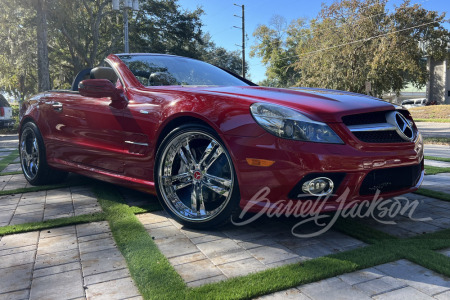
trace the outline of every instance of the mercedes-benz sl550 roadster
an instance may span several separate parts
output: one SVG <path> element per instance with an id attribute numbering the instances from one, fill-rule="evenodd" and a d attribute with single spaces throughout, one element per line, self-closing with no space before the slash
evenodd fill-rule
<path id="1" fill-rule="evenodd" d="M 415 191 L 420 184 L 424 174 L 422 138 L 407 110 L 372 97 L 342 91 L 307 88 L 284 89 L 261 87 L 228 71 L 194 59 L 160 54 L 120 54 L 108 56 L 102 66 L 81 71 L 75 79 L 71 90 L 56 90 L 44 92 L 30 98 L 21 108 L 20 139 L 20 158 L 24 176 L 33 186 L 63 181 L 68 171 L 155 194 L 165 209 L 173 218 L 187 226 L 205 228 L 222 225 L 244 208 L 253 213 L 285 201 L 326 201 L 319 209 L 325 211 L 337 210 L 340 206 L 380 197 L 387 198 Z M 265 192 L 263 201 L 258 196 L 263 188 Z"/>

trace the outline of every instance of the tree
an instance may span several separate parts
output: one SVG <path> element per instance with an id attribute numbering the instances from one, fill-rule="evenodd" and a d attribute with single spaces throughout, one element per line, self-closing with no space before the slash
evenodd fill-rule
<path id="1" fill-rule="evenodd" d="M 76 0 L 72 1 L 58 0 L 3 0 L 0 12 L 0 90 L 14 95 L 23 100 L 29 95 L 37 91 L 38 78 L 46 78 L 45 74 L 37 74 L 38 66 L 46 61 L 37 58 L 37 51 L 39 47 L 39 57 L 45 57 L 43 51 L 48 50 L 50 86 L 54 88 L 69 88 L 75 75 L 84 68 L 93 67 L 101 63 L 109 53 L 123 53 L 123 14 L 112 10 L 111 0 Z M 130 26 L 130 51 L 135 52 L 144 52 L 167 53 L 207 60 L 233 71 L 242 66 L 236 62 L 237 55 L 233 52 L 226 51 L 212 43 L 202 31 L 201 10 L 185 11 L 180 8 L 176 0 L 144 0 L 138 13 L 129 12 Z M 42 28 L 45 24 L 38 21 L 43 19 L 40 13 L 47 14 L 47 43 L 37 43 L 36 37 L 43 32 Z M 36 4 L 45 4 L 44 9 L 38 10 L 43 7 Z M 38 40 L 44 40 L 41 36 Z"/>
<path id="2" fill-rule="evenodd" d="M 37 58 L 35 50 L 37 46 L 36 41 L 35 12 L 29 8 L 31 2 L 20 0 L 10 0 L 2 3 L 2 8 L 0 11 L 0 91 L 5 92 L 12 95 L 20 101 L 22 101 L 29 95 L 37 91 Z"/>
<path id="3" fill-rule="evenodd" d="M 293 85 L 300 79 L 300 72 L 293 67 L 296 60 L 295 50 L 296 42 L 294 38 L 296 33 L 296 28 L 304 26 L 304 20 L 300 19 L 296 20 L 287 27 L 287 22 L 284 17 L 276 15 L 271 19 L 269 26 L 263 25 L 258 26 L 253 35 L 260 43 L 252 47 L 250 54 L 251 57 L 258 56 L 262 58 L 262 62 L 267 66 L 267 81 L 263 81 L 261 84 L 265 85 L 283 87 L 288 87 Z"/>
<path id="4" fill-rule="evenodd" d="M 37 0 L 32 2 L 34 2 L 36 9 L 36 27 L 37 47 L 38 81 L 38 91 L 42 92 L 50 89 L 51 87 L 50 83 L 49 64 L 48 58 L 47 33 L 47 5 L 45 0 Z"/>
<path id="5" fill-rule="evenodd" d="M 241 53 L 239 50 L 233 51 L 229 51 L 222 47 L 218 47 L 211 39 L 211 37 L 209 34 L 205 34 L 202 38 L 203 42 L 203 46 L 200 51 L 201 51 L 202 55 L 198 58 L 204 61 L 214 65 L 225 69 L 237 74 L 240 74 L 242 71 L 242 64 Z M 245 69 L 248 74 L 248 64 L 246 64 Z"/>
<path id="6" fill-rule="evenodd" d="M 424 57 L 430 55 L 436 58 L 442 58 L 449 55 L 445 49 L 450 40 L 449 32 L 442 25 L 445 20 L 445 14 L 440 15 L 436 12 L 426 10 L 417 4 L 411 6 L 409 1 L 405 1 L 391 13 L 386 9 L 387 0 L 343 0 L 323 7 L 317 18 L 310 21 L 308 28 L 303 27 L 301 20 L 284 29 L 287 36 L 282 52 L 296 53 L 288 58 L 294 60 L 281 68 L 277 67 L 285 58 L 269 47 L 269 42 L 275 40 L 268 35 L 262 35 L 269 40 L 264 44 L 255 45 L 255 55 L 267 52 L 271 59 L 266 61 L 272 74 L 293 68 L 297 73 L 295 85 L 320 87 L 352 91 L 361 93 L 365 92 L 365 82 L 371 82 L 373 95 L 379 96 L 388 91 L 399 92 L 409 81 L 418 87 L 424 85 L 428 78 Z M 286 82 L 281 75 L 273 76 L 282 83 Z"/>

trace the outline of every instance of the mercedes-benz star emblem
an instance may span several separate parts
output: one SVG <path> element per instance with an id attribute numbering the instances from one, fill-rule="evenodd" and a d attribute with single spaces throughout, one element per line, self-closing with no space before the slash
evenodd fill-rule
<path id="1" fill-rule="evenodd" d="M 410 122 L 408 121 L 404 115 L 397 111 L 391 111 L 393 112 L 389 112 L 386 116 L 386 119 L 388 123 L 394 126 L 398 134 L 404 139 L 408 141 L 412 141 L 414 138 L 414 131 Z"/>

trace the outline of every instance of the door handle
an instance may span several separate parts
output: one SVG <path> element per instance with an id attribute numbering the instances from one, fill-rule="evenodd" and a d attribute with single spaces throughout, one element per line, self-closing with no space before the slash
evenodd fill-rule
<path id="1" fill-rule="evenodd" d="M 61 111 L 63 107 L 62 103 L 56 102 L 55 101 L 52 105 L 54 109 L 54 110 L 59 111 Z"/>

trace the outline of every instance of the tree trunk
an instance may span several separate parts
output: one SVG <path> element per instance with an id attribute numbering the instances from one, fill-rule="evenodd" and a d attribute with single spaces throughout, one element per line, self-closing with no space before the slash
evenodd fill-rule
<path id="1" fill-rule="evenodd" d="M 47 17 L 45 0 L 36 0 L 37 22 L 37 47 L 38 69 L 38 92 L 46 91 L 51 89 L 50 81 L 49 68 L 48 50 L 47 43 Z"/>

